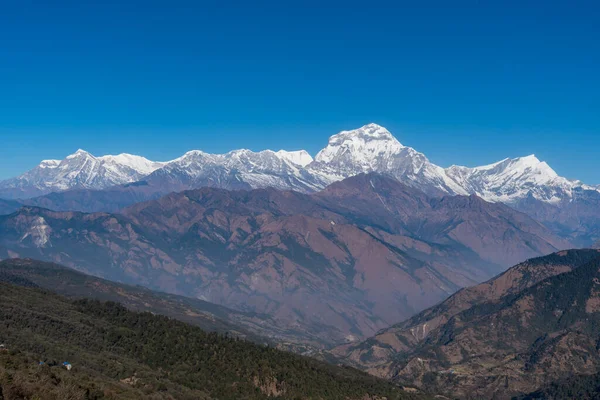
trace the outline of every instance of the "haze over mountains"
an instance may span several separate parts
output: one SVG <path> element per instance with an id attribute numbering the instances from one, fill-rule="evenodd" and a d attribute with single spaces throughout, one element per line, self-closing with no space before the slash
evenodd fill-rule
<path id="1" fill-rule="evenodd" d="M 270 314 L 278 319 L 280 326 L 303 331 L 327 344 L 364 337 L 438 302 L 462 287 L 477 283 L 494 275 L 520 260 L 569 247 L 569 243 L 526 215 L 500 203 L 489 203 L 475 196 L 455 196 L 433 197 L 390 177 L 377 174 L 362 174 L 331 185 L 324 190 L 313 194 L 267 189 L 232 191 L 215 188 L 205 188 L 170 194 L 159 199 L 136 204 L 116 214 L 100 213 L 58 212 L 35 207 L 23 207 L 18 212 L 0 217 L 0 257 L 29 257 L 61 263 L 104 278 L 143 285 L 158 290 L 195 297 L 241 310 Z"/>
<path id="2" fill-rule="evenodd" d="M 388 130 L 374 123 L 358 129 L 336 133 L 314 159 L 306 152 L 236 150 L 220 156 L 193 150 L 170 162 L 155 162 L 131 155 L 95 157 L 81 150 L 63 160 L 48 160 L 23 175 L 0 183 L 1 194 L 6 197 L 43 196 L 0 201 L 0 257 L 29 257 L 58 262 L 98 276 L 207 300 L 237 309 L 274 315 L 287 330 L 301 327 L 301 335 L 326 345 L 365 337 L 444 299 L 459 289 L 482 281 L 525 259 L 581 245 L 590 245 L 600 239 L 600 193 L 596 188 L 560 177 L 545 163 L 532 156 L 505 160 L 489 166 L 470 168 L 455 166 L 445 169 L 431 163 L 423 154 L 401 144 Z"/>

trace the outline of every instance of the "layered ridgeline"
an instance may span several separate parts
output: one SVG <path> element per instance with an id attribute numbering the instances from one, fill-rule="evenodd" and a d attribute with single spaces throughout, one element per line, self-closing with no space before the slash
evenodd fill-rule
<path id="1" fill-rule="evenodd" d="M 17 286 L 0 282 L 0 358 L 0 397 L 4 399 L 130 399 L 222 399 L 337 399 L 342 400 L 417 399 L 421 396 L 353 369 L 332 366 L 301 356 L 204 331 L 197 327 L 150 313 L 135 313 L 116 303 L 104 303 L 86 299 L 73 301 L 47 291 L 31 287 Z M 67 371 L 62 362 L 67 362 L 73 367 Z"/>
<path id="2" fill-rule="evenodd" d="M 369 371 L 373 374 L 400 382 L 409 381 L 419 386 L 463 398 L 502 399 L 536 391 L 532 396 L 556 395 L 572 389 L 584 395 L 592 390 L 592 381 L 587 376 L 600 373 L 600 356 L 598 352 L 598 338 L 600 334 L 600 250 L 570 250 L 527 261 L 516 266 L 488 282 L 460 291 L 445 301 L 401 323 L 384 330 L 364 342 L 342 346 L 333 350 L 333 357 Z"/>
<path id="3" fill-rule="evenodd" d="M 486 166 L 471 168 L 459 166 L 443 168 L 430 162 L 424 154 L 401 144 L 387 129 L 375 124 L 369 124 L 355 130 L 341 132 L 331 137 L 326 147 L 313 158 L 305 151 L 286 152 L 237 150 L 224 154 L 210 154 L 199 151 L 191 151 L 174 160 L 166 162 L 153 162 L 137 156 L 127 155 L 96 157 L 81 150 L 63 160 L 47 160 L 21 176 L 0 182 L 0 199 L 29 198 L 54 192 L 53 195 L 27 200 L 21 203 L 59 210 L 96 211 L 115 211 L 139 201 L 153 199 L 170 192 L 209 186 L 230 189 L 246 189 L 265 188 L 290 189 L 307 193 L 319 190 L 332 183 L 362 173 L 376 172 L 387 174 L 430 195 L 475 195 L 491 202 L 502 202 L 527 213 L 547 225 L 556 232 L 587 247 L 600 238 L 600 193 L 598 188 L 558 176 L 550 166 L 533 156 L 505 160 Z"/>
<path id="4" fill-rule="evenodd" d="M 85 298 L 117 302 L 134 311 L 141 311 L 164 315 L 199 327 L 206 331 L 217 332 L 263 344 L 267 343 L 282 348 L 304 353 L 306 348 L 297 344 L 302 343 L 308 346 L 320 344 L 317 339 L 313 340 L 300 326 L 298 330 L 280 328 L 275 320 L 267 315 L 254 313 L 244 313 L 198 299 L 153 291 L 140 286 L 127 285 L 91 276 L 57 264 L 30 259 L 18 259 L 14 258 L 0 261 L 0 282 L 46 289 L 70 298 Z"/>
<path id="5" fill-rule="evenodd" d="M 62 212 L 30 207 L 0 218 L 0 258 L 27 257 L 53 261 L 99 276 L 217 303 L 242 311 L 270 314 L 282 329 L 303 332 L 313 342 L 316 337 L 326 346 L 366 337 L 444 299 L 459 289 L 485 280 L 521 260 L 570 246 L 531 218 L 500 203 L 488 203 L 475 196 L 455 196 L 433 197 L 389 177 L 375 174 L 362 174 L 333 184 L 323 191 L 309 195 L 297 192 L 268 189 L 237 191 L 209 188 L 170 194 L 157 200 L 136 204 L 119 214 Z"/>

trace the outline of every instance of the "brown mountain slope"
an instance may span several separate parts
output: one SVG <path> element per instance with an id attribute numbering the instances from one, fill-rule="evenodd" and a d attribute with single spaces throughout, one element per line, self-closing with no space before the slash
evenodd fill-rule
<path id="1" fill-rule="evenodd" d="M 432 198 L 389 177 L 375 174 L 363 174 L 331 185 L 323 191 L 314 195 L 330 207 L 348 216 L 352 222 L 361 223 L 393 233 L 405 235 L 430 243 L 468 249 L 484 260 L 505 268 L 516 263 L 541 254 L 547 254 L 556 249 L 568 248 L 569 243 L 559 238 L 535 220 L 501 203 L 489 203 L 476 196 L 448 196 L 440 198 Z"/>
<path id="2" fill-rule="evenodd" d="M 308 337 L 318 337 L 327 344 L 364 337 L 438 302 L 460 288 L 488 278 L 502 269 L 513 258 L 548 253 L 566 245 L 534 221 L 504 206 L 486 203 L 476 198 L 457 198 L 433 199 L 392 179 L 377 175 L 361 175 L 336 184 L 316 196 L 272 190 L 232 191 L 210 188 L 171 194 L 154 201 L 133 205 L 121 214 L 56 212 L 30 207 L 0 218 L 0 244 L 3 257 L 26 256 L 55 261 L 94 274 L 173 293 L 196 297 L 244 311 L 267 313 L 273 316 L 281 327 L 305 331 Z"/>
<path id="3" fill-rule="evenodd" d="M 600 251 L 583 249 L 564 251 L 541 257 L 528 260 L 513 267 L 489 281 L 459 291 L 438 305 L 425 310 L 406 320 L 383 330 L 365 341 L 339 346 L 330 352 L 343 361 L 368 370 L 373 374 L 389 378 L 393 372 L 390 368 L 394 360 L 409 354 L 417 347 L 426 340 L 430 333 L 442 327 L 457 314 L 478 304 L 497 301 L 504 296 L 517 293 L 549 277 L 569 271 L 599 256 Z"/>
<path id="4" fill-rule="evenodd" d="M 600 252 L 596 250 L 565 251 L 519 264 L 493 280 L 459 292 L 441 304 L 423 312 L 403 323 L 397 325 L 358 345 L 337 348 L 334 353 L 368 369 L 373 373 L 398 381 L 410 380 L 433 391 L 440 390 L 463 398 L 507 398 L 522 393 L 527 393 L 573 374 L 590 374 L 598 372 L 600 365 L 600 356 L 597 351 L 597 339 L 600 332 L 599 282 Z"/>

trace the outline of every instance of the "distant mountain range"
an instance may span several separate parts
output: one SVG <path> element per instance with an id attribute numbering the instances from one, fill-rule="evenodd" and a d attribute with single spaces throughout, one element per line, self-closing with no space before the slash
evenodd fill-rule
<path id="1" fill-rule="evenodd" d="M 438 305 L 424 311 L 405 321 L 383 330 L 368 340 L 338 347 L 332 352 L 338 359 L 367 370 L 373 374 L 399 382 L 408 381 L 430 391 L 466 398 L 487 398 L 508 399 L 519 394 L 546 390 L 556 393 L 560 392 L 561 381 L 578 376 L 590 389 L 590 381 L 584 377 L 600 372 L 600 357 L 598 353 L 598 338 L 600 334 L 600 250 L 569 250 L 530 260 L 517 265 L 489 281 L 460 291 Z M 572 382 L 564 385 L 577 386 Z"/>
<path id="2" fill-rule="evenodd" d="M 275 188 L 309 192 L 321 189 L 333 182 L 362 173 L 377 172 L 386 174 L 430 194 L 475 195 L 492 202 L 514 203 L 530 196 L 547 203 L 554 204 L 573 198 L 573 189 L 599 191 L 594 187 L 560 177 L 545 163 L 532 156 L 505 160 L 486 166 L 473 168 L 454 166 L 444 169 L 430 162 L 422 153 L 403 145 L 386 129 L 376 124 L 369 124 L 355 130 L 343 131 L 331 137 L 328 144 L 314 159 L 305 151 L 263 151 L 237 150 L 224 154 L 209 154 L 198 150 L 190 151 L 173 161 L 157 162 L 129 154 L 95 157 L 82 149 L 62 160 L 44 160 L 35 168 L 20 176 L 0 182 L 0 196 L 7 199 L 28 198 L 54 192 L 76 189 L 91 189 L 98 190 L 142 180 L 166 186 L 173 191 L 209 186 L 231 189 Z"/>
<path id="3" fill-rule="evenodd" d="M 57 262 L 98 276 L 172 293 L 195 297 L 243 311 L 265 313 L 274 317 L 282 328 L 300 331 L 326 345 L 365 337 L 442 300 L 459 289 L 485 280 L 521 260 L 570 247 L 568 243 L 531 218 L 501 203 L 489 203 L 475 196 L 430 196 L 390 177 L 378 174 L 361 174 L 333 184 L 313 194 L 265 189 L 232 191 L 215 188 L 206 188 L 170 194 L 159 199 L 136 204 L 118 213 L 57 212 L 35 207 L 23 207 L 18 212 L 0 217 L 0 258 L 28 257 Z"/>
<path id="4" fill-rule="evenodd" d="M 60 210 L 95 211 L 116 211 L 136 202 L 154 199 L 171 192 L 207 187 L 238 189 L 272 188 L 310 193 L 320 190 L 332 183 L 362 173 L 376 172 L 388 175 L 431 196 L 456 195 L 475 195 L 489 202 L 502 202 L 541 221 L 557 233 L 579 245 L 587 246 L 600 239 L 600 193 L 599 188 L 561 177 L 545 163 L 532 156 L 505 160 L 486 166 L 472 168 L 457 166 L 442 168 L 430 162 L 424 154 L 401 144 L 387 129 L 375 124 L 369 124 L 355 130 L 343 131 L 331 137 L 327 146 L 313 158 L 305 151 L 260 151 L 238 150 L 223 154 L 210 154 L 195 150 L 169 162 L 154 162 L 141 157 L 126 154 L 98 157 L 81 150 L 63 160 L 46 160 L 32 170 L 20 176 L 0 182 L 0 197 L 9 200 L 21 199 L 19 203 Z M 0 212 L 14 211 L 16 206 L 12 204 L 0 204 Z"/>

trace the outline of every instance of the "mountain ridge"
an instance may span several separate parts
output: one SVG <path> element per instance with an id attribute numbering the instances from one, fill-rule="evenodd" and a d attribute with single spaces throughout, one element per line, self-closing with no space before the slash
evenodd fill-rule
<path id="1" fill-rule="evenodd" d="M 256 152 L 244 149 L 231 151 L 224 154 L 211 154 L 198 150 L 192 150 L 171 161 L 156 162 L 128 154 L 96 157 L 81 149 L 62 160 L 45 160 L 37 167 L 18 177 L 0 181 L 0 196 L 12 199 L 22 196 L 28 197 L 76 188 L 102 189 L 139 180 L 158 179 L 150 176 L 158 170 L 164 169 L 160 176 L 172 174 L 171 181 L 177 181 L 181 190 L 205 186 L 256 188 L 271 186 L 281 189 L 293 189 L 309 192 L 321 189 L 333 182 L 361 173 L 376 172 L 389 174 L 430 194 L 438 193 L 459 195 L 476 194 L 488 201 L 514 203 L 530 194 L 540 201 L 553 204 L 572 197 L 571 190 L 577 188 L 596 192 L 598 188 L 558 176 L 549 166 L 532 155 L 504 160 L 488 165 L 473 168 L 454 165 L 444 169 L 432 163 L 422 153 L 402 144 L 384 127 L 371 123 L 357 129 L 342 131 L 330 137 L 327 145 L 313 159 L 307 151 L 264 150 Z M 89 160 L 100 165 L 86 165 Z M 33 188 L 29 192 L 27 184 Z M 102 174 L 108 175 L 102 180 Z"/>

